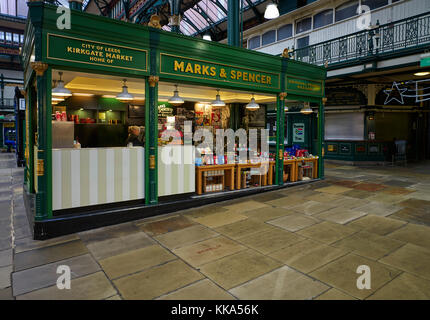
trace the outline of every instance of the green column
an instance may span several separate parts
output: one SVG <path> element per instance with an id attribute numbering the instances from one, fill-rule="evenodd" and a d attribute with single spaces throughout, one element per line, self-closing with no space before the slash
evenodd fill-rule
<path id="1" fill-rule="evenodd" d="M 285 119 L 284 102 L 286 95 L 285 93 L 282 93 L 277 96 L 277 107 L 276 130 L 276 165 L 275 184 L 283 185 L 283 171 L 284 147 Z"/>
<path id="2" fill-rule="evenodd" d="M 38 191 L 36 195 L 36 211 L 35 220 L 43 220 L 52 217 L 52 117 L 51 94 L 51 68 L 48 68 L 46 64 L 36 62 L 34 69 L 35 69 L 37 74 L 36 83 L 37 86 L 38 118 L 37 138 L 38 152 L 36 156 L 38 161 L 36 170 L 38 182 Z"/>
<path id="3" fill-rule="evenodd" d="M 240 10 L 239 1 L 235 0 L 228 0 L 227 32 L 228 42 L 229 45 L 239 47 L 241 46 L 240 39 L 240 26 L 239 22 Z"/>
<path id="4" fill-rule="evenodd" d="M 318 154 L 319 158 L 318 165 L 318 177 L 320 178 L 324 178 L 324 161 L 323 157 L 324 139 L 324 102 L 323 102 L 325 98 L 321 101 L 320 102 L 319 106 L 318 119 Z"/>
<path id="5" fill-rule="evenodd" d="M 146 90 L 145 115 L 145 204 L 158 204 L 158 77 L 154 76 L 150 76 L 150 78 L 146 79 L 145 86 Z"/>

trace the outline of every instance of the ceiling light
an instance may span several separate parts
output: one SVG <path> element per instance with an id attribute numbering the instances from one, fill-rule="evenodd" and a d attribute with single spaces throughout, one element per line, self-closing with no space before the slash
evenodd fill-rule
<path id="1" fill-rule="evenodd" d="M 430 75 L 430 72 L 418 72 L 413 75 L 417 76 L 421 76 L 419 77 L 424 76 Z"/>
<path id="2" fill-rule="evenodd" d="M 284 108 L 284 112 L 287 112 L 289 110 L 287 105 L 285 105 Z"/>
<path id="3" fill-rule="evenodd" d="M 184 101 L 179 95 L 178 89 L 178 85 L 175 85 L 174 95 L 168 100 L 168 102 L 174 105 L 180 105 L 184 103 Z"/>
<path id="4" fill-rule="evenodd" d="M 94 94 L 88 93 L 73 93 L 73 96 L 88 96 L 86 97 L 94 96 Z"/>
<path id="5" fill-rule="evenodd" d="M 251 102 L 246 105 L 246 109 L 253 110 L 259 109 L 260 108 L 259 104 L 256 103 L 254 96 L 254 94 L 252 94 Z"/>
<path id="6" fill-rule="evenodd" d="M 123 79 L 123 91 L 119 94 L 115 98 L 121 101 L 128 101 L 133 100 L 133 96 L 128 92 L 128 87 L 126 85 L 126 79 Z"/>
<path id="7" fill-rule="evenodd" d="M 59 72 L 60 80 L 59 78 L 57 86 L 53 89 L 52 90 L 52 95 L 55 96 L 61 96 L 65 97 L 70 96 L 72 95 L 71 91 L 64 87 L 64 83 L 61 78 L 63 73 L 64 72 Z"/>
<path id="8" fill-rule="evenodd" d="M 64 98 L 62 97 L 52 97 L 52 101 L 64 101 Z"/>
<path id="9" fill-rule="evenodd" d="M 207 32 L 203 35 L 203 39 L 208 41 L 212 41 L 211 35 Z"/>
<path id="10" fill-rule="evenodd" d="M 112 95 L 104 95 L 101 97 L 106 98 L 116 98 L 116 96 Z"/>
<path id="11" fill-rule="evenodd" d="M 276 4 L 272 2 L 266 6 L 266 9 L 264 14 L 264 18 L 267 19 L 274 19 L 279 17 L 279 12 L 278 8 Z"/>
<path id="12" fill-rule="evenodd" d="M 300 112 L 304 114 L 309 114 L 313 113 L 312 109 L 310 107 L 310 103 L 308 102 L 307 101 L 304 105 L 304 106 Z"/>
<path id="13" fill-rule="evenodd" d="M 219 92 L 221 90 L 217 89 L 217 91 L 216 100 L 215 100 L 211 102 L 211 106 L 216 107 L 221 107 L 225 106 L 225 102 L 221 100 Z"/>

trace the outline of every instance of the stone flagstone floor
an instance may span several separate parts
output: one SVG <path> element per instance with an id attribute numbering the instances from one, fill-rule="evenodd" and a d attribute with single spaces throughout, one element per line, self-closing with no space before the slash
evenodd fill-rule
<path id="1" fill-rule="evenodd" d="M 13 158 L 0 154 L 0 299 L 289 299 L 430 299 L 430 162 L 406 167 L 370 167 L 364 168 L 326 164 L 326 180 L 318 182 L 156 217 L 93 230 L 44 241 L 32 241 L 22 202 L 22 169 L 13 169 Z M 69 265 L 72 272 L 71 290 L 57 290 L 57 270 L 58 265 Z M 360 290 L 356 286 L 358 275 L 356 271 L 359 265 L 368 265 L 371 271 L 371 288 Z"/>

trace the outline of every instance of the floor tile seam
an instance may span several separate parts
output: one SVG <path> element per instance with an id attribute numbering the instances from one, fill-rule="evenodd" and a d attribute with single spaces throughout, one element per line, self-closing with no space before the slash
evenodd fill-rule
<path id="1" fill-rule="evenodd" d="M 21 294 L 15 296 L 20 296 L 29 293 L 44 289 L 55 286 L 55 284 L 49 284 L 51 285 L 47 285 L 31 290 Z M 91 275 L 98 272 L 102 271 L 101 267 L 100 269 L 93 272 L 76 277 L 75 278 L 71 277 L 71 280 L 75 280 L 83 277 Z M 68 258 L 54 262 L 42 265 L 35 267 L 34 268 L 38 268 L 51 264 L 57 263 L 71 258 Z M 33 268 L 29 268 L 31 269 L 27 269 L 15 272 L 12 272 L 11 275 L 14 274 L 26 271 L 33 269 Z M 87 253 L 80 255 L 72 258 L 80 257 L 89 254 Z M 12 292 L 13 294 L 13 282 L 11 282 Z M 73 272 L 73 270 L 70 271 Z M 13 281 L 13 276 L 12 279 Z"/>
<path id="2" fill-rule="evenodd" d="M 390 280 L 381 286 L 368 296 L 362 300 L 367 300 L 381 290 L 385 287 L 390 283 L 401 276 L 401 275 L 406 274 L 408 274 L 404 271 L 402 270 L 398 270 L 401 271 L 398 275 L 395 276 Z"/>

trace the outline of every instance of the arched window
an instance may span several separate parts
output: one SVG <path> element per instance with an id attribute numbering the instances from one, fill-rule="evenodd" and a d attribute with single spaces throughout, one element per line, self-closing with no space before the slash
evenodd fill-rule
<path id="1" fill-rule="evenodd" d="M 312 27 L 312 19 L 313 18 L 309 17 L 296 22 L 296 34 L 297 34 L 310 30 Z"/>
<path id="2" fill-rule="evenodd" d="M 314 16 L 314 29 L 322 27 L 333 23 L 333 10 L 331 9 L 327 10 L 326 10 L 319 13 Z"/>
<path id="3" fill-rule="evenodd" d="M 359 3 L 359 1 L 350 1 L 340 6 L 335 9 L 335 20 L 336 22 L 352 17 L 357 15 L 357 10 Z"/>
<path id="4" fill-rule="evenodd" d="M 362 0 L 362 6 L 367 5 L 372 10 L 383 6 L 388 5 L 388 0 Z"/>
<path id="5" fill-rule="evenodd" d="M 248 49 L 253 49 L 257 48 L 261 46 L 260 41 L 261 36 L 260 38 L 260 36 L 256 36 L 251 38 L 248 40 Z"/>
<path id="6" fill-rule="evenodd" d="M 281 27 L 277 30 L 277 41 L 278 41 L 289 38 L 293 36 L 292 24 L 288 24 Z"/>
<path id="7" fill-rule="evenodd" d="M 263 46 L 274 42 L 276 41 L 276 30 L 270 30 L 262 35 L 262 44 Z"/>

